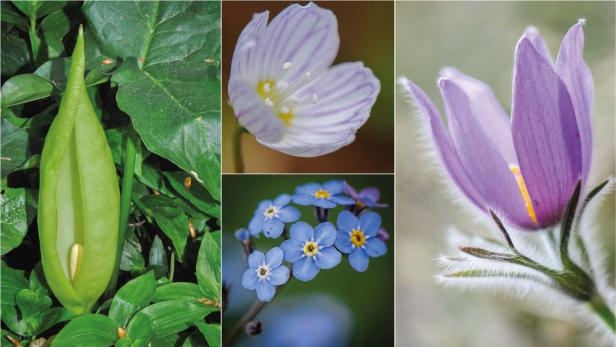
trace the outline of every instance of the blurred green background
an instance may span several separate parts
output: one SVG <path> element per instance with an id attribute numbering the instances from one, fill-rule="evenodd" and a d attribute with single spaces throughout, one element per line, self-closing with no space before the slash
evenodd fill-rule
<path id="1" fill-rule="evenodd" d="M 401 97 L 397 99 L 397 236 L 397 340 L 400 346 L 494 347 L 568 347 L 599 346 L 599 341 L 587 335 L 582 323 L 575 326 L 567 322 L 576 316 L 546 318 L 545 308 L 485 291 L 466 291 L 438 286 L 433 278 L 438 269 L 434 258 L 445 251 L 445 230 L 448 225 L 456 225 L 468 230 L 480 230 L 480 226 L 472 221 L 474 217 L 464 212 L 445 190 L 436 168 L 426 159 L 415 113 Z M 442 102 L 435 82 L 441 67 L 452 66 L 489 84 L 506 111 L 510 111 L 513 58 L 515 44 L 527 26 L 534 25 L 543 34 L 555 58 L 563 35 L 581 17 L 587 18 L 585 58 L 593 73 L 596 93 L 593 118 L 594 143 L 593 164 L 590 187 L 614 174 L 615 94 L 615 2 L 398 2 L 396 10 L 397 27 L 396 40 L 397 75 L 405 75 L 421 86 L 443 113 Z M 614 272 L 614 194 L 610 193 L 599 213 L 598 223 L 612 277 Z"/>
<path id="2" fill-rule="evenodd" d="M 372 70 L 381 83 L 381 91 L 373 108 L 369 120 L 357 132 L 355 142 L 331 154 L 314 158 L 302 158 L 286 155 L 263 146 L 256 141 L 252 135 L 243 135 L 243 154 L 246 172 L 269 173 L 297 172 L 302 173 L 344 173 L 348 172 L 367 173 L 392 173 L 394 166 L 394 17 L 393 2 L 316 2 L 321 7 L 332 10 L 337 17 L 340 37 L 340 47 L 334 64 L 345 62 L 361 61 Z M 233 161 L 232 135 L 236 124 L 235 116 L 228 102 L 227 86 L 230 72 L 231 60 L 239 34 L 255 13 L 270 10 L 270 20 L 293 2 L 244 2 L 226 1 L 222 7 L 223 84 L 222 88 L 223 104 L 222 112 L 223 122 L 222 139 L 223 172 L 234 172 Z"/>
<path id="3" fill-rule="evenodd" d="M 270 199 L 284 193 L 294 194 L 295 187 L 304 183 L 315 182 L 322 183 L 331 179 L 343 179 L 358 190 L 370 186 L 377 187 L 381 192 L 381 201 L 390 205 L 386 208 L 375 209 L 382 217 L 382 226 L 389 232 L 388 253 L 383 257 L 371 258 L 369 267 L 366 272 L 360 273 L 350 267 L 347 257 L 343 256 L 341 264 L 331 270 L 321 270 L 315 279 L 308 282 L 301 282 L 293 278 L 287 287 L 268 305 L 279 304 L 281 299 L 296 298 L 301 301 L 301 296 L 318 293 L 329 294 L 352 310 L 353 319 L 349 346 L 393 346 L 394 334 L 394 239 L 393 231 L 394 219 L 394 179 L 392 175 L 348 175 L 344 176 L 280 175 L 223 175 L 223 220 L 222 224 L 223 244 L 223 281 L 226 286 L 231 285 L 229 296 L 229 303 L 223 314 L 223 330 L 231 329 L 256 298 L 255 292 L 246 290 L 241 286 L 241 276 L 247 267 L 241 251 L 241 244 L 233 236 L 234 231 L 247 226 L 259 201 Z M 256 249 L 265 252 L 282 243 L 283 239 L 269 239 L 261 237 L 256 240 Z M 301 219 L 315 226 L 314 208 L 297 206 L 303 214 Z M 336 218 L 342 207 L 338 207 L 330 211 L 329 220 L 335 224 Z M 267 305 L 262 312 L 269 310 Z"/>

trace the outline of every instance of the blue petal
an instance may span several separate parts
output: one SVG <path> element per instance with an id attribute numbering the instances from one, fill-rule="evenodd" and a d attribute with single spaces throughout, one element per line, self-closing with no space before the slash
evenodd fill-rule
<path id="1" fill-rule="evenodd" d="M 287 282 L 289 278 L 289 271 L 288 267 L 284 266 L 281 266 L 271 270 L 269 280 L 270 283 L 276 286 L 281 285 Z"/>
<path id="2" fill-rule="evenodd" d="M 374 236 L 377 234 L 381 224 L 381 218 L 379 214 L 375 212 L 368 212 L 360 215 L 360 221 L 361 229 L 366 236 Z"/>
<path id="3" fill-rule="evenodd" d="M 293 202 L 299 205 L 306 206 L 312 205 L 316 199 L 314 196 L 306 194 L 297 194 L 292 197 Z"/>
<path id="4" fill-rule="evenodd" d="M 264 264 L 265 260 L 265 256 L 262 252 L 258 251 L 253 251 L 248 258 L 248 263 L 250 268 L 255 269 L 256 269 L 263 264 Z"/>
<path id="5" fill-rule="evenodd" d="M 318 253 L 315 257 L 315 262 L 317 266 L 321 269 L 330 269 L 336 266 L 340 263 L 342 256 L 340 252 L 333 247 L 325 247 L 327 248 L 320 249 Z"/>
<path id="6" fill-rule="evenodd" d="M 344 182 L 341 180 L 331 180 L 329 181 L 328 181 L 323 184 L 323 188 L 329 192 L 333 195 L 341 194 L 344 190 Z"/>
<path id="7" fill-rule="evenodd" d="M 348 211 L 343 211 L 338 215 L 337 220 L 337 224 L 338 228 L 348 232 L 350 232 L 354 229 L 356 229 L 359 225 L 359 221 L 356 216 L 352 213 Z"/>
<path id="8" fill-rule="evenodd" d="M 319 184 L 315 183 L 306 183 L 308 184 L 304 184 L 297 187 L 296 188 L 295 192 L 298 194 L 302 194 L 311 195 L 316 191 L 320 189 L 321 187 Z"/>
<path id="9" fill-rule="evenodd" d="M 284 223 L 281 221 L 277 219 L 270 219 L 263 222 L 263 231 L 266 237 L 271 238 L 278 238 L 282 233 L 284 229 Z"/>
<path id="10" fill-rule="evenodd" d="M 282 263 L 283 257 L 284 257 L 282 249 L 279 247 L 274 247 L 268 251 L 265 257 L 265 261 L 267 265 L 268 265 L 270 269 L 279 267 Z"/>
<path id="11" fill-rule="evenodd" d="M 290 231 L 290 238 L 303 243 L 312 239 L 314 231 L 312 227 L 306 222 L 301 221 L 291 225 Z"/>
<path id="12" fill-rule="evenodd" d="M 255 216 L 250 220 L 248 228 L 253 236 L 257 236 L 263 229 L 263 217 L 258 215 L 256 216 Z"/>
<path id="13" fill-rule="evenodd" d="M 279 208 L 288 204 L 291 200 L 291 196 L 288 194 L 281 194 L 273 200 L 273 205 L 279 207 Z"/>
<path id="14" fill-rule="evenodd" d="M 267 281 L 262 281 L 257 284 L 256 288 L 257 296 L 260 300 L 266 302 L 271 301 L 271 300 L 274 296 L 276 291 L 274 285 L 271 284 Z"/>
<path id="15" fill-rule="evenodd" d="M 312 257 L 304 257 L 298 261 L 293 264 L 293 276 L 299 280 L 304 281 L 308 281 L 314 278 L 318 273 L 319 269 L 316 265 Z"/>
<path id="16" fill-rule="evenodd" d="M 356 270 L 356 271 L 361 272 L 365 271 L 368 267 L 369 263 L 369 257 L 365 254 L 364 250 L 360 248 L 357 248 L 348 256 L 350 265 Z"/>
<path id="17" fill-rule="evenodd" d="M 354 248 L 353 249 L 353 244 L 352 244 L 349 232 L 343 231 L 338 231 L 337 236 L 335 243 L 336 248 L 337 248 L 342 252 L 348 254 L 352 252 Z"/>
<path id="18" fill-rule="evenodd" d="M 329 200 L 341 205 L 351 205 L 355 204 L 355 200 L 352 199 L 352 198 L 342 195 L 334 195 L 329 198 Z"/>
<path id="19" fill-rule="evenodd" d="M 319 247 L 329 247 L 333 245 L 336 239 L 337 231 L 333 224 L 329 222 L 325 222 L 316 226 L 315 231 L 315 241 Z"/>
<path id="20" fill-rule="evenodd" d="M 264 200 L 259 203 L 257 208 L 254 213 L 257 214 L 262 214 L 268 207 L 272 205 L 272 201 L 270 200 Z"/>
<path id="21" fill-rule="evenodd" d="M 284 259 L 288 262 L 293 263 L 300 259 L 303 254 L 303 247 L 304 243 L 293 239 L 284 241 L 281 245 L 284 255 Z"/>
<path id="22" fill-rule="evenodd" d="M 287 223 L 291 223 L 296 221 L 301 217 L 301 213 L 300 212 L 297 208 L 290 206 L 284 206 L 279 212 L 277 218 L 279 218 L 282 222 Z"/>
<path id="23" fill-rule="evenodd" d="M 251 290 L 255 290 L 258 282 L 258 277 L 255 270 L 253 269 L 249 269 L 244 272 L 242 279 L 242 286 L 246 289 Z"/>
<path id="24" fill-rule="evenodd" d="M 336 204 L 333 202 L 329 200 L 325 199 L 319 199 L 315 198 L 313 202 L 313 205 L 319 207 L 328 209 L 336 207 Z"/>
<path id="25" fill-rule="evenodd" d="M 237 240 L 242 241 L 248 240 L 250 238 L 250 234 L 249 230 L 245 228 L 242 228 L 235 231 L 234 235 Z"/>
<path id="26" fill-rule="evenodd" d="M 365 247 L 365 251 L 368 256 L 373 257 L 379 257 L 385 255 L 387 251 L 387 247 L 385 243 L 381 240 L 376 238 L 370 238 L 366 240 Z"/>

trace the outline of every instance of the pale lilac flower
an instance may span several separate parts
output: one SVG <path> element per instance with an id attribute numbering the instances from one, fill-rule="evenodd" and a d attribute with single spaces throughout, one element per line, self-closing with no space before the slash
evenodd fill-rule
<path id="1" fill-rule="evenodd" d="M 380 84 L 371 71 L 360 62 L 344 63 L 332 66 L 339 47 L 337 20 L 333 13 L 312 3 L 305 6 L 294 4 L 287 7 L 268 24 L 269 11 L 257 13 L 240 34 L 233 56 L 228 90 L 231 103 L 238 120 L 263 145 L 290 155 L 305 157 L 314 157 L 332 152 L 354 141 L 356 131 L 366 122 L 380 89 Z"/>
<path id="2" fill-rule="evenodd" d="M 448 130 L 444 127 L 437 109 L 424 92 L 410 80 L 402 78 L 401 84 L 414 100 L 428 122 L 441 159 L 449 174 L 457 185 L 472 202 L 484 211 L 492 210 L 513 225 L 526 230 L 538 230 L 559 222 L 578 181 L 586 182 L 591 161 L 592 141 L 590 117 L 594 95 L 592 76 L 583 58 L 584 35 L 583 30 L 584 21 L 580 21 L 569 30 L 563 39 L 555 65 L 545 43 L 535 28 L 528 28 L 516 46 L 513 85 L 512 116 L 509 118 L 487 85 L 450 68 L 444 70 L 438 82 L 445 105 L 448 121 Z"/>

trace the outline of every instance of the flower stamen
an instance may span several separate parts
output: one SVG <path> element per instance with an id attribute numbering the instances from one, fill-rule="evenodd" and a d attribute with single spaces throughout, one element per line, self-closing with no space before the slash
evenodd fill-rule
<path id="1" fill-rule="evenodd" d="M 265 264 L 263 264 L 256 269 L 257 277 L 258 277 L 260 281 L 268 279 L 270 275 L 270 271 L 269 267 Z"/>
<path id="2" fill-rule="evenodd" d="M 319 189 L 313 193 L 314 197 L 318 198 L 319 199 L 325 199 L 330 197 L 331 195 L 332 194 L 328 191 L 323 189 Z"/>
<path id="3" fill-rule="evenodd" d="M 274 217 L 279 213 L 279 209 L 275 206 L 271 205 L 263 212 L 263 214 L 266 218 L 270 219 Z"/>
<path id="4" fill-rule="evenodd" d="M 312 241 L 309 241 L 304 244 L 304 254 L 307 256 L 313 256 L 317 255 L 319 248 L 318 250 L 318 245 L 317 243 Z"/>
<path id="5" fill-rule="evenodd" d="M 362 247 L 365 243 L 366 242 L 364 233 L 361 230 L 357 229 L 353 229 L 350 236 L 350 239 L 352 243 L 355 247 Z"/>
<path id="6" fill-rule="evenodd" d="M 508 165 L 515 178 L 517 183 L 524 202 L 527 209 L 528 214 L 534 224 L 538 224 L 534 208 L 532 202 L 519 166 L 515 165 Z"/>

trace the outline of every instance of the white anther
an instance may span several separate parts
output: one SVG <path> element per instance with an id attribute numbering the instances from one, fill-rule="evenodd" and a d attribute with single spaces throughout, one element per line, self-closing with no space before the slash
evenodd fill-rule
<path id="1" fill-rule="evenodd" d="M 288 70 L 290 67 L 291 69 L 292 63 L 290 62 L 285 62 L 282 67 L 284 71 L 285 70 Z"/>
<path id="2" fill-rule="evenodd" d="M 297 103 L 298 105 L 300 101 L 298 97 L 297 96 L 293 96 L 292 95 L 291 100 L 292 103 L 297 105 Z"/>
<path id="3" fill-rule="evenodd" d="M 274 106 L 274 102 L 269 98 L 266 98 L 265 101 L 264 101 L 267 106 L 272 107 Z"/>
<path id="4" fill-rule="evenodd" d="M 269 83 L 264 83 L 263 87 L 263 91 L 266 93 L 269 93 L 271 90 L 271 84 Z"/>
<path id="5" fill-rule="evenodd" d="M 313 104 L 316 104 L 318 101 L 319 100 L 317 94 L 313 94 L 311 99 Z"/>
<path id="6" fill-rule="evenodd" d="M 281 113 L 283 114 L 287 114 L 291 111 L 290 110 L 289 108 L 285 106 L 286 107 L 282 107 L 281 109 Z"/>
<path id="7" fill-rule="evenodd" d="M 279 88 L 277 89 L 282 90 L 286 89 L 289 85 L 286 81 L 282 80 L 276 82 L 276 88 Z"/>

